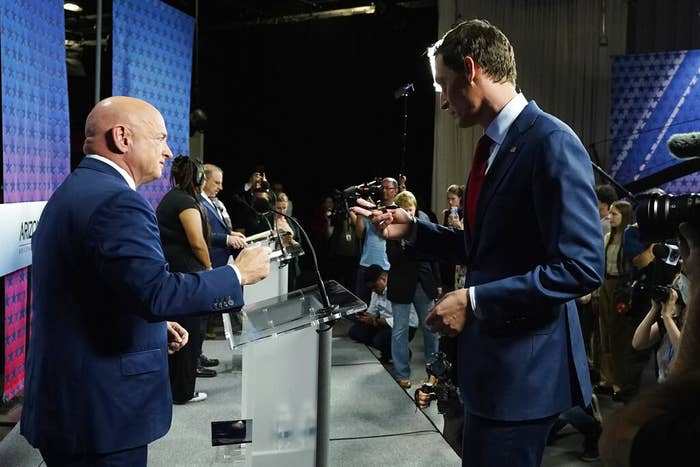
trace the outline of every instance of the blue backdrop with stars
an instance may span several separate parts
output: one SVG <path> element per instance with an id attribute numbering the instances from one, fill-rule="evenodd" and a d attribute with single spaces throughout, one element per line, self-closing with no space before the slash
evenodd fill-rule
<path id="1" fill-rule="evenodd" d="M 64 38 L 65 39 L 63 2 L 58 0 L 0 0 L 0 71 L 2 75 L 2 123 L 3 201 L 9 203 L 47 200 L 70 171 L 69 121 Z M 9 400 L 21 393 L 24 387 L 24 371 L 26 332 L 26 313 L 30 298 L 28 287 L 29 269 L 23 268 L 4 277 L 4 349 L 5 357 L 3 389 L 3 399 Z"/>
<path id="2" fill-rule="evenodd" d="M 700 131 L 700 50 L 627 55 L 614 58 L 612 68 L 611 117 L 611 137 L 610 174 L 618 181 L 624 184 L 643 178 L 680 162 L 668 152 L 667 141 L 673 134 Z M 700 174 L 696 173 L 669 182 L 661 187 L 669 193 L 679 194 L 700 191 Z"/>
<path id="3" fill-rule="evenodd" d="M 144 99 L 159 109 L 163 116 L 168 130 L 168 144 L 174 154 L 187 154 L 189 150 L 189 125 L 192 54 L 194 31 L 194 18 L 157 0 L 113 0 L 113 61 L 112 94 L 130 96 Z M 142 186 L 138 190 L 155 208 L 170 187 L 169 180 L 170 164 L 168 163 L 161 179 Z"/>

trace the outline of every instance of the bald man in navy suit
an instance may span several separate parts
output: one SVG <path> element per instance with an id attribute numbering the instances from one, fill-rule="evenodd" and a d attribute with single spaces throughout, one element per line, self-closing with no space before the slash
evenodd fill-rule
<path id="1" fill-rule="evenodd" d="M 165 435 L 171 424 L 172 402 L 169 384 L 167 354 L 183 345 L 182 334 L 175 329 L 168 335 L 165 319 L 186 315 L 200 315 L 239 308 L 243 305 L 241 285 L 258 282 L 269 274 L 269 248 L 260 247 L 243 250 L 234 264 L 192 274 L 170 273 L 161 246 L 157 220 L 152 206 L 136 191 L 137 187 L 161 177 L 164 163 L 173 156 L 167 143 L 167 131 L 163 118 L 156 108 L 141 99 L 119 96 L 100 101 L 87 116 L 83 160 L 48 200 L 32 239 L 33 264 L 32 271 L 33 306 L 32 327 L 26 367 L 26 384 L 20 431 L 33 447 L 39 448 L 47 466 L 147 466 L 147 444 Z"/>

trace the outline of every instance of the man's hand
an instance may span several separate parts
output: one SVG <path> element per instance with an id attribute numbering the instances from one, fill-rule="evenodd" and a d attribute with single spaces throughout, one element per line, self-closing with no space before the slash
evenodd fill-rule
<path id="1" fill-rule="evenodd" d="M 430 406 L 431 398 L 431 394 L 422 391 L 422 389 L 417 389 L 415 393 L 415 403 L 420 409 L 424 409 Z"/>
<path id="2" fill-rule="evenodd" d="M 361 312 L 356 314 L 357 320 L 362 323 L 370 326 L 374 326 L 375 324 L 375 317 L 366 312 Z"/>
<path id="3" fill-rule="evenodd" d="M 168 354 L 172 354 L 184 347 L 188 341 L 188 332 L 181 325 L 176 322 L 166 321 L 168 336 Z"/>
<path id="4" fill-rule="evenodd" d="M 369 218 L 376 228 L 380 236 L 385 239 L 396 239 L 403 238 L 409 231 L 412 218 L 406 211 L 400 208 L 383 210 L 372 209 L 376 206 L 361 198 L 357 198 L 356 202 L 359 206 L 352 206 L 351 211 L 359 215 Z"/>
<path id="5" fill-rule="evenodd" d="M 441 335 L 454 336 L 462 331 L 469 316 L 467 310 L 469 305 L 468 294 L 468 288 L 463 288 L 447 293 L 437 302 L 428 315 L 426 319 L 426 323 L 431 330 Z"/>
<path id="6" fill-rule="evenodd" d="M 239 232 L 231 232 L 227 237 L 227 245 L 232 248 L 237 249 L 241 249 L 246 248 L 247 244 L 245 240 L 245 235 Z"/>
<path id="7" fill-rule="evenodd" d="M 254 284 L 264 279 L 269 274 L 270 264 L 270 257 L 271 250 L 269 247 L 256 245 L 245 248 L 240 252 L 234 263 L 238 269 L 241 275 L 241 285 L 249 285 Z"/>

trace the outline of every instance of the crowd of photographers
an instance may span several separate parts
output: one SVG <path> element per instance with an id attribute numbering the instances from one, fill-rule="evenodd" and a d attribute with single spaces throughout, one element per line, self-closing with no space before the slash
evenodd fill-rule
<path id="1" fill-rule="evenodd" d="M 598 398 L 605 397 L 621 404 L 655 406 L 654 414 L 677 415 L 678 404 L 666 403 L 668 394 L 695 386 L 680 376 L 673 377 L 673 365 L 678 355 L 692 290 L 688 265 L 681 259 L 678 235 L 672 230 L 658 231 L 659 219 L 649 221 L 650 213 L 643 213 L 647 225 L 641 228 L 631 202 L 618 198 L 616 190 L 609 184 L 596 187 L 605 256 L 605 280 L 598 290 L 576 300 L 595 394 L 589 407 L 576 407 L 561 413 L 550 434 L 548 444 L 557 443 L 559 431 L 570 424 L 584 436 L 580 458 L 585 461 L 599 461 L 598 444 L 605 427 L 602 444 L 609 465 L 627 465 L 635 436 L 630 435 L 631 425 L 634 435 L 651 416 L 637 417 L 625 411 L 602 419 Z M 439 218 L 426 209 L 421 210 L 414 195 L 406 189 L 406 179 L 386 177 L 338 191 L 335 196 L 325 196 L 311 219 L 310 227 L 324 277 L 337 280 L 368 303 L 368 310 L 354 317 L 349 334 L 353 339 L 379 349 L 381 362 L 389 365 L 398 384 L 405 390 L 418 383 L 413 392 L 416 405 L 424 409 L 434 400 L 444 419 L 444 437 L 461 457 L 464 408 L 457 385 L 458 354 L 455 350 L 456 339 L 438 336 L 425 326 L 426 315 L 440 295 L 463 285 L 464 265 L 442 263 L 408 254 L 402 240 L 385 240 L 378 235 L 373 224 L 349 209 L 357 198 L 371 199 L 378 207 L 398 206 L 416 215 L 456 229 L 462 229 L 464 186 L 452 185 L 446 190 L 447 206 Z M 415 375 L 411 382 L 409 344 L 419 328 L 423 337 L 427 375 Z M 246 203 L 255 209 L 270 192 L 259 172 L 251 177 Z M 692 418 L 680 424 L 680 438 L 694 427 Z M 671 430 L 675 428 L 655 423 L 649 430 Z M 664 194 L 654 191 L 644 194 L 651 200 Z M 650 402 L 645 392 L 658 386 Z M 251 233 L 263 227 L 245 224 Z M 238 211 L 235 218 L 246 220 L 245 212 Z M 644 449 L 637 441 L 636 450 Z"/>

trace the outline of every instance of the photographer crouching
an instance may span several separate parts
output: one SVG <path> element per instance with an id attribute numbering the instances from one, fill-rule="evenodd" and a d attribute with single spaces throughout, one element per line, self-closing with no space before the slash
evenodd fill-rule
<path id="1" fill-rule="evenodd" d="M 458 366 L 457 337 L 442 336 L 439 340 L 439 351 L 426 367 L 429 378 L 428 382 L 423 384 L 414 394 L 414 400 L 417 407 L 423 409 L 428 407 L 433 399 L 437 402 L 438 412 L 443 415 L 444 422 L 443 437 L 458 455 L 462 458 L 462 439 L 464 420 L 464 408 L 457 384 L 457 377 L 456 370 Z"/>

